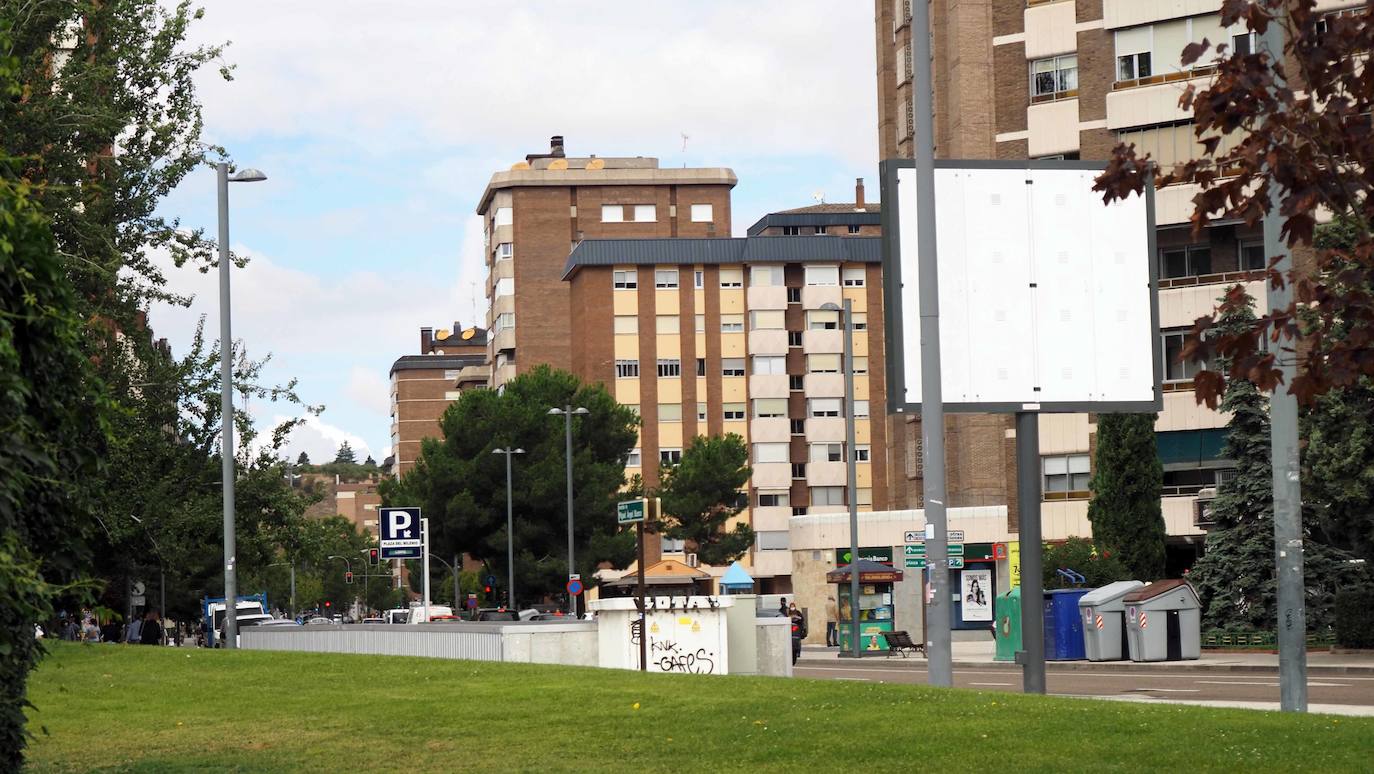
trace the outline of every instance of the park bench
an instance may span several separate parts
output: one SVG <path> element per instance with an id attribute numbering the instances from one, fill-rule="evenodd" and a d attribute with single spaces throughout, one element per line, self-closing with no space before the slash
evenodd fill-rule
<path id="1" fill-rule="evenodd" d="M 882 632 L 883 636 L 888 646 L 888 657 L 895 653 L 900 653 L 904 659 L 909 653 L 916 653 L 925 654 L 925 648 L 924 643 L 914 643 L 907 631 L 895 631 L 891 632 Z"/>

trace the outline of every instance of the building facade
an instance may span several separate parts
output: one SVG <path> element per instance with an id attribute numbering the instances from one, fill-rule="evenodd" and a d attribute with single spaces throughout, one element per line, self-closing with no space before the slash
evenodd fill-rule
<path id="1" fill-rule="evenodd" d="M 464 328 L 456 321 L 452 329 L 435 332 L 431 327 L 420 328 L 420 354 L 401 356 L 390 368 L 391 438 L 391 473 L 399 478 L 411 469 L 418 458 L 423 439 L 442 436 L 439 420 L 445 409 L 467 389 L 488 386 L 490 373 L 487 363 L 487 331 L 477 327 Z"/>
<path id="2" fill-rule="evenodd" d="M 498 388 L 528 366 L 543 364 L 570 371 L 573 357 L 569 323 L 574 318 L 569 286 L 561 280 L 568 255 L 578 241 L 612 239 L 706 238 L 731 234 L 730 193 L 737 179 L 729 168 L 661 169 L 656 159 L 643 157 L 566 157 L 562 136 L 553 137 L 549 153 L 531 154 L 507 171 L 493 174 L 476 208 L 484 223 L 484 242 L 488 271 L 486 293 L 489 304 L 491 386 Z"/>

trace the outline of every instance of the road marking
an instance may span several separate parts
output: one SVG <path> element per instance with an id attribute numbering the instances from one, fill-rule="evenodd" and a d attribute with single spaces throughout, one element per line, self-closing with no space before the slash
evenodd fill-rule
<path id="1" fill-rule="evenodd" d="M 1179 693 L 1195 693 L 1200 692 L 1201 689 L 1188 689 L 1141 687 L 1129 689 L 1130 691 L 1143 692 L 1156 692 Z"/>
<path id="2" fill-rule="evenodd" d="M 971 682 L 970 685 L 979 686 L 1011 686 L 1013 683 L 991 682 Z"/>
<path id="3" fill-rule="evenodd" d="M 839 677 L 835 680 L 852 681 L 871 681 L 870 678 L 846 677 Z"/>
<path id="4" fill-rule="evenodd" d="M 1225 681 L 1203 680 L 1196 680 L 1196 684 L 1221 685 L 1229 685 L 1242 686 L 1246 685 L 1253 686 L 1278 687 L 1280 683 L 1274 682 L 1244 681 Z"/>

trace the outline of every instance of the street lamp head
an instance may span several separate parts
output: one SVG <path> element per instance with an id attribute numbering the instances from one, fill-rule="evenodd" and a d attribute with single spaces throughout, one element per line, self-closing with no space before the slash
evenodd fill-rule
<path id="1" fill-rule="evenodd" d="M 510 453 L 517 454 L 522 454 L 526 452 L 521 448 L 517 448 L 515 449 L 510 451 Z"/>
<path id="2" fill-rule="evenodd" d="M 556 407 L 548 410 L 547 415 L 561 415 L 565 412 L 561 409 Z"/>
<path id="3" fill-rule="evenodd" d="M 590 413 L 589 410 L 583 407 L 579 407 L 574 409 L 572 413 L 576 415 L 586 415 Z"/>
<path id="4" fill-rule="evenodd" d="M 267 176 L 261 171 L 254 168 L 246 168 L 229 177 L 229 182 L 257 182 L 266 180 Z"/>

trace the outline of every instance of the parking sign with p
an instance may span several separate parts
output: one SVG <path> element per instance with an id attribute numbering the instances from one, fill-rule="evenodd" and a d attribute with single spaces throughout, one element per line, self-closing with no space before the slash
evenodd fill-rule
<path id="1" fill-rule="evenodd" d="M 393 507 L 391 508 L 379 508 L 380 542 L 381 559 L 422 559 L 421 512 L 420 507 Z"/>

